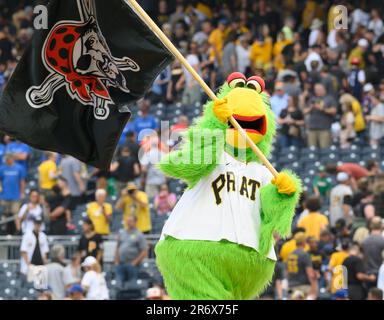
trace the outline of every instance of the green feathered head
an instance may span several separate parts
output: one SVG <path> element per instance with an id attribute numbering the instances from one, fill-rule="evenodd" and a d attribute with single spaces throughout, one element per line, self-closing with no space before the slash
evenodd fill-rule
<path id="1" fill-rule="evenodd" d="M 271 109 L 269 95 L 264 92 L 264 81 L 260 78 L 256 76 L 247 79 L 240 73 L 237 72 L 230 75 L 227 80 L 220 89 L 218 96 L 219 100 L 225 97 L 233 110 L 233 116 L 266 157 L 269 156 L 276 130 L 275 116 Z M 245 148 L 244 139 L 240 137 L 236 129 L 234 129 L 230 123 L 228 123 L 226 133 L 226 151 L 235 157 L 245 159 L 247 162 L 260 161 L 250 148 Z M 205 106 L 203 118 L 210 117 L 215 117 L 213 110 L 213 102 L 209 101 Z"/>

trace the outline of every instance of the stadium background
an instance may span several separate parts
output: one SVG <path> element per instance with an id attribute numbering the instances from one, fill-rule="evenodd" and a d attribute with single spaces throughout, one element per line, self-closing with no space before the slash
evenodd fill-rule
<path id="1" fill-rule="evenodd" d="M 213 89 L 218 88 L 230 72 L 240 71 L 247 75 L 261 75 L 271 96 L 271 105 L 280 124 L 271 160 L 277 169 L 291 168 L 302 177 L 306 191 L 295 216 L 293 238 L 285 241 L 277 239 L 276 249 L 280 256 L 274 281 L 263 297 L 270 299 L 306 299 L 308 287 L 316 283 L 317 299 L 343 299 L 347 298 L 372 299 L 382 297 L 384 270 L 382 263 L 383 238 L 381 220 L 384 216 L 384 139 L 384 29 L 380 1 L 304 1 L 296 0 L 274 1 L 149 1 L 138 1 L 159 25 Z M 111 299 L 166 299 L 161 278 L 154 261 L 153 249 L 169 212 L 185 186 L 177 180 L 165 179 L 150 162 L 179 142 L 176 135 L 186 129 L 201 112 L 206 98 L 200 88 L 176 61 L 160 75 L 145 99 L 131 108 L 133 117 L 122 134 L 111 173 L 97 171 L 66 157 L 59 156 L 54 160 L 56 167 L 47 159 L 48 155 L 2 135 L 0 143 L 0 183 L 2 187 L 0 214 L 0 299 L 49 299 L 57 295 L 57 284 L 63 283 L 62 292 L 63 296 L 74 285 L 61 279 L 65 264 L 82 278 L 79 261 L 85 258 L 77 255 L 84 222 L 88 215 L 99 230 L 103 229 L 103 252 L 95 253 L 102 262 L 102 275 L 106 281 Z M 20 245 L 24 230 L 17 230 L 20 205 L 29 202 L 30 192 L 39 189 L 45 227 L 51 251 L 47 263 L 51 284 L 49 290 L 35 290 L 32 283 L 27 283 L 20 273 Z M 0 87 L 4 88 L 33 32 L 33 6 L 42 1 L 0 0 Z M 122 285 L 117 281 L 114 262 L 116 240 L 127 216 L 138 212 L 138 224 L 148 243 L 148 257 L 144 259 L 131 279 Z M 63 215 L 64 228 L 53 227 L 52 208 L 44 207 L 44 200 L 50 197 L 55 181 L 42 187 L 41 176 L 49 170 L 63 176 L 78 172 L 80 180 L 69 183 L 70 219 Z M 105 189 L 108 194 L 106 201 L 110 206 L 109 229 L 100 221 L 93 202 L 96 189 Z M 14 158 L 20 171 L 19 183 L 25 178 L 25 193 L 5 179 L 7 170 L 6 158 Z M 337 290 L 332 283 L 332 268 L 344 264 L 348 274 L 348 290 Z M 132 205 L 132 201 L 118 199 L 127 182 L 133 182 L 141 191 L 139 197 L 145 205 Z M 148 128 L 159 132 L 160 120 L 169 122 L 171 137 L 161 142 L 153 131 L 143 139 L 138 139 Z M 334 5 L 343 5 L 347 10 L 347 29 L 335 29 Z M 317 104 L 332 112 L 325 118 L 308 110 Z M 303 246 L 299 262 L 295 264 L 296 242 Z M 140 166 L 136 163 L 139 149 L 144 153 Z M 346 219 L 338 220 L 340 212 L 347 212 Z M 62 245 L 66 253 L 60 258 Z M 12 194 L 11 201 L 4 194 Z"/>

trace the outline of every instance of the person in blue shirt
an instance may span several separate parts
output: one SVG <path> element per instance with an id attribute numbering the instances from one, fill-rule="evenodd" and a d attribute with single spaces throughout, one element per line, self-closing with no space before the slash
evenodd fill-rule
<path id="1" fill-rule="evenodd" d="M 148 131 L 152 130 L 156 130 L 160 127 L 155 117 L 149 114 L 150 104 L 150 100 L 145 98 L 141 100 L 138 102 L 140 108 L 141 114 L 141 116 L 137 116 L 136 118 L 133 122 L 133 129 L 136 134 L 139 143 L 149 132 Z"/>
<path id="2" fill-rule="evenodd" d="M 29 156 L 31 152 L 31 148 L 27 145 L 21 142 L 16 140 L 17 141 L 13 141 L 6 145 L 6 153 L 10 153 L 14 155 L 17 164 L 18 164 L 23 167 L 26 172 L 28 168 L 27 162 Z"/>
<path id="3" fill-rule="evenodd" d="M 0 144 L 0 165 L 4 164 L 3 163 L 3 159 L 5 152 L 5 145 L 1 143 Z"/>
<path id="4" fill-rule="evenodd" d="M 123 130 L 123 131 L 120 137 L 118 144 L 119 147 L 123 146 L 126 142 L 127 138 L 127 134 L 134 131 L 134 123 L 132 122 L 128 122 Z"/>
<path id="5" fill-rule="evenodd" d="M 25 184 L 26 172 L 23 167 L 16 163 L 15 160 L 14 155 L 10 154 L 6 154 L 4 158 L 4 164 L 0 165 L 0 203 L 3 208 L 3 216 L 6 217 L 16 216 L 18 212 L 20 206 L 20 202 L 25 196 Z M 16 230 L 15 226 L 14 221 L 7 224 L 7 234 L 14 234 Z"/>

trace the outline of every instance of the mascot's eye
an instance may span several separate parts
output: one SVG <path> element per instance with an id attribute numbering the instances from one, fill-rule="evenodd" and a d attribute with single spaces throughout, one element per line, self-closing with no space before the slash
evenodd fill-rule
<path id="1" fill-rule="evenodd" d="M 235 73 L 230 74 L 227 79 L 227 82 L 230 88 L 243 87 L 244 87 L 246 83 L 246 79 L 244 75 L 243 74 L 238 72 L 233 72 Z"/>
<path id="2" fill-rule="evenodd" d="M 265 83 L 263 79 L 257 76 L 253 76 L 249 78 L 248 77 L 247 84 L 246 82 L 247 87 L 257 91 L 259 93 L 263 92 L 265 89 Z"/>

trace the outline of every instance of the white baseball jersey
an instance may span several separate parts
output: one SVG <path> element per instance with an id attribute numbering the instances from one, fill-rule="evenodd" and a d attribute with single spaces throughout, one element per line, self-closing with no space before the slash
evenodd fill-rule
<path id="1" fill-rule="evenodd" d="M 226 240 L 252 248 L 258 251 L 261 220 L 260 188 L 271 182 L 272 174 L 261 164 L 254 162 L 246 164 L 237 160 L 224 151 L 219 164 L 210 175 L 202 179 L 191 189 L 185 192 L 175 207 L 163 229 L 161 239 L 168 235 L 181 240 L 202 240 L 215 241 Z M 276 260 L 276 255 L 272 244 L 268 255 L 269 259 Z"/>

